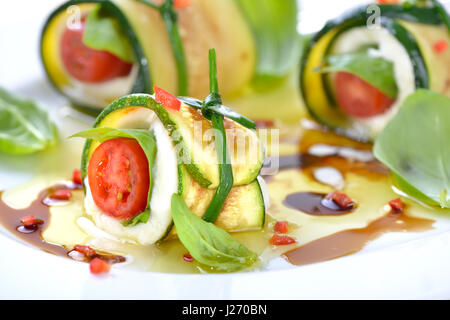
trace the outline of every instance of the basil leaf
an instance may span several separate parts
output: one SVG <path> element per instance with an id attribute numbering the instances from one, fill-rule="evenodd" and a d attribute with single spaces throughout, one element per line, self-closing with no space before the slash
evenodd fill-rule
<path id="1" fill-rule="evenodd" d="M 122 225 L 129 226 L 133 226 L 141 222 L 147 222 L 149 217 L 150 212 L 149 208 L 153 186 L 153 177 L 152 172 L 155 160 L 157 149 L 155 136 L 152 131 L 137 129 L 122 129 L 103 127 L 93 128 L 79 132 L 70 137 L 78 137 L 95 140 L 101 142 L 107 141 L 108 140 L 122 137 L 135 139 L 140 145 L 147 157 L 149 168 L 149 189 L 147 203 L 147 210 L 127 221 L 123 221 Z"/>
<path id="2" fill-rule="evenodd" d="M 146 223 L 148 220 L 150 216 L 150 209 L 146 209 L 146 210 L 129 220 L 121 221 L 121 224 L 126 227 L 131 227 L 136 225 L 139 223 Z"/>
<path id="3" fill-rule="evenodd" d="M 33 101 L 20 98 L 8 92 L 4 89 L 0 88 L 0 151 L 15 154 L 26 154 L 42 150 L 50 146 L 54 145 L 57 139 L 57 131 L 55 126 L 52 122 L 47 112 L 42 109 Z"/>
<path id="4" fill-rule="evenodd" d="M 370 51 L 360 52 L 328 56 L 327 60 L 328 64 L 317 71 L 322 72 L 337 72 L 341 71 L 351 73 L 357 76 L 372 85 L 392 99 L 397 98 L 398 90 L 395 79 L 393 66 L 392 62 L 386 60 L 380 57 L 373 56 L 369 53 Z"/>
<path id="5" fill-rule="evenodd" d="M 298 9 L 296 0 L 235 0 L 240 7 L 254 35 L 257 48 L 258 59 L 257 61 L 255 82 L 259 84 L 269 81 L 270 82 L 285 76 L 297 65 L 301 46 L 301 44 L 297 30 L 297 15 Z"/>
<path id="6" fill-rule="evenodd" d="M 439 205 L 444 208 L 450 208 L 450 200 L 448 196 L 450 191 L 450 145 L 448 141 L 450 134 L 450 99 L 444 96 L 425 89 L 419 89 L 407 98 L 395 116 L 387 125 L 378 137 L 375 143 L 374 150 L 375 157 L 391 169 L 400 189 L 418 200 L 431 205 Z"/>
<path id="7" fill-rule="evenodd" d="M 101 5 L 96 5 L 89 13 L 86 20 L 86 25 L 83 37 L 83 43 L 87 46 L 94 49 L 106 51 L 118 57 L 122 60 L 128 62 L 134 62 L 135 59 L 132 47 L 127 37 L 121 29 L 118 21 L 103 10 Z"/>
<path id="8" fill-rule="evenodd" d="M 203 220 L 190 211 L 182 197 L 177 194 L 173 194 L 171 202 L 172 217 L 176 228 L 178 237 L 190 254 L 200 263 L 217 270 L 229 272 L 241 270 L 254 264 L 258 259 L 256 254 L 246 248 L 233 238 L 224 230 L 209 222 Z"/>

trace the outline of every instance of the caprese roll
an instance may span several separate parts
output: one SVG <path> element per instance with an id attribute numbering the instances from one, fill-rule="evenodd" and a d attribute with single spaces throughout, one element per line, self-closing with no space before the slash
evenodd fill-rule
<path id="1" fill-rule="evenodd" d="M 359 139 L 372 140 L 378 135 L 387 123 L 397 112 L 405 98 L 419 88 L 428 88 L 450 97 L 450 71 L 449 26 L 444 22 L 448 19 L 447 12 L 434 0 L 430 5 L 416 6 L 410 5 L 379 5 L 363 6 L 350 11 L 335 19 L 330 21 L 313 37 L 302 60 L 301 73 L 301 90 L 306 105 L 311 115 L 320 122 L 332 128 Z"/>
<path id="2" fill-rule="evenodd" d="M 210 208 L 215 205 L 214 197 L 224 189 L 213 125 L 203 114 L 202 109 L 194 107 L 197 100 L 188 99 L 189 106 L 162 89 L 156 88 L 156 97 L 148 94 L 133 94 L 120 98 L 107 107 L 98 117 L 92 129 L 81 132 L 75 136 L 87 138 L 83 154 L 81 169 L 85 190 L 85 210 L 97 227 L 121 239 L 142 244 L 153 244 L 175 234 L 171 212 L 171 199 L 173 194 L 181 195 L 189 209 L 195 214 L 204 218 L 205 212 L 217 210 L 218 215 L 207 220 L 228 231 L 238 231 L 258 229 L 264 225 L 265 207 L 263 194 L 258 176 L 264 160 L 264 150 L 256 132 L 229 118 L 223 120 L 226 136 L 226 144 L 230 153 L 232 172 L 231 189 L 223 202 L 218 201 L 218 208 Z"/>
<path id="3" fill-rule="evenodd" d="M 296 0 L 274 0 L 224 0 L 220 1 L 200 0 L 72 0 L 60 6 L 47 19 L 41 37 L 41 57 L 46 72 L 52 84 L 76 106 L 97 114 L 115 99 L 130 93 L 153 93 L 153 84 L 163 88 L 176 95 L 203 98 L 208 94 L 208 78 L 207 51 L 213 46 L 221 57 L 218 67 L 220 76 L 219 80 L 223 97 L 233 94 L 255 80 L 282 77 L 294 66 L 298 47 L 296 28 Z"/>

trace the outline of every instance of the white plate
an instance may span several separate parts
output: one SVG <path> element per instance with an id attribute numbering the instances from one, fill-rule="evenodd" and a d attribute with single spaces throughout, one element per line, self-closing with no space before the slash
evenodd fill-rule
<path id="1" fill-rule="evenodd" d="M 0 298 L 5 299 L 172 299 L 361 299 L 369 298 L 384 299 L 450 298 L 450 223 L 444 219 L 435 224 L 435 229 L 426 233 L 387 234 L 370 244 L 359 253 L 331 261 L 300 267 L 293 267 L 280 258 L 272 261 L 265 271 L 253 273 L 188 275 L 155 273 L 131 271 L 123 268 L 113 268 L 110 275 L 103 277 L 92 276 L 86 265 L 48 254 L 23 244 L 7 233 L 0 231 Z M 46 80 L 39 60 L 38 49 L 39 32 L 48 13 L 62 1 L 30 1 L 25 4 L 17 1 L 1 2 L 0 11 L 0 85 L 43 102 L 50 106 L 52 113 L 67 102 L 50 87 Z M 29 159 L 0 155 L 0 190 L 25 182 L 31 176 L 28 172 Z M 331 11 L 333 15 L 344 7 L 360 1 L 341 1 L 338 9 Z M 315 1 L 317 8 L 325 5 L 323 1 Z M 305 2 L 304 8 L 312 10 L 312 4 Z M 319 26 L 309 25 L 312 30 Z"/>

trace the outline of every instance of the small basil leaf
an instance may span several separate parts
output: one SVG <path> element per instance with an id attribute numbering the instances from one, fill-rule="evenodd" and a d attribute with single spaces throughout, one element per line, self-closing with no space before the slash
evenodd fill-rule
<path id="1" fill-rule="evenodd" d="M 425 89 L 419 89 L 407 98 L 395 116 L 387 125 L 375 141 L 374 154 L 376 158 L 390 168 L 393 172 L 400 188 L 406 193 L 425 203 L 448 208 L 450 203 L 448 197 L 450 190 L 450 145 L 447 140 L 450 135 L 450 99 L 444 96 Z"/>
<path id="2" fill-rule="evenodd" d="M 216 270 L 231 272 L 240 270 L 248 267 L 254 264 L 258 259 L 256 254 L 246 248 L 233 238 L 224 230 L 215 226 L 214 224 L 204 221 L 189 210 L 184 200 L 180 195 L 175 194 L 172 196 L 171 207 L 173 220 L 176 227 L 178 237 L 190 254 L 200 263 Z"/>
<path id="3" fill-rule="evenodd" d="M 258 58 L 255 73 L 255 81 L 259 86 L 263 83 L 271 83 L 285 76 L 296 66 L 301 48 L 301 44 L 297 30 L 297 16 L 298 8 L 297 1 L 293 0 L 235 0 L 238 5 L 254 35 Z"/>
<path id="4" fill-rule="evenodd" d="M 93 128 L 79 132 L 70 137 L 78 137 L 95 140 L 96 141 L 103 142 L 111 139 L 123 137 L 135 139 L 140 145 L 147 157 L 149 168 L 149 189 L 147 203 L 147 210 L 136 216 L 130 220 L 124 222 L 123 224 L 127 226 L 133 226 L 140 222 L 147 222 L 149 217 L 150 212 L 149 208 L 153 186 L 153 176 L 152 171 L 155 161 L 157 149 L 155 136 L 152 131 L 136 129 L 122 129 L 103 127 Z"/>
<path id="5" fill-rule="evenodd" d="M 126 227 L 131 227 L 136 225 L 140 223 L 146 223 L 148 220 L 150 216 L 150 210 L 148 209 L 129 220 L 121 221 L 121 224 Z"/>
<path id="6" fill-rule="evenodd" d="M 374 56 L 370 54 L 370 49 L 369 51 L 327 56 L 327 65 L 317 70 L 320 72 L 346 72 L 354 74 L 375 87 L 392 99 L 397 98 L 398 90 L 395 79 L 393 66 L 392 62 L 388 61 L 383 58 Z"/>
<path id="7" fill-rule="evenodd" d="M 0 151 L 15 154 L 26 154 L 42 150 L 54 144 L 57 139 L 57 131 L 55 126 L 50 119 L 49 115 L 35 103 L 33 101 L 20 98 L 8 92 L 4 89 L 0 88 Z"/>
<path id="8" fill-rule="evenodd" d="M 83 37 L 83 43 L 87 46 L 94 49 L 106 51 L 118 57 L 122 60 L 130 63 L 135 61 L 133 50 L 127 37 L 121 29 L 117 20 L 109 15 L 108 13 L 103 10 L 101 5 L 96 5 L 89 13 L 86 20 L 86 25 Z"/>

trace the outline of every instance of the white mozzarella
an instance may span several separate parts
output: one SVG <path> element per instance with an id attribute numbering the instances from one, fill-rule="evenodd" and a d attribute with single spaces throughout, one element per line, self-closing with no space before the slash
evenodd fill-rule
<path id="1" fill-rule="evenodd" d="M 61 88 L 64 94 L 65 94 L 73 100 L 82 105 L 104 107 L 119 97 L 126 95 L 130 93 L 138 73 L 138 66 L 134 65 L 131 71 L 128 75 L 122 77 L 118 77 L 110 80 L 98 83 L 92 83 L 82 82 L 72 77 L 68 73 L 69 83 Z"/>

